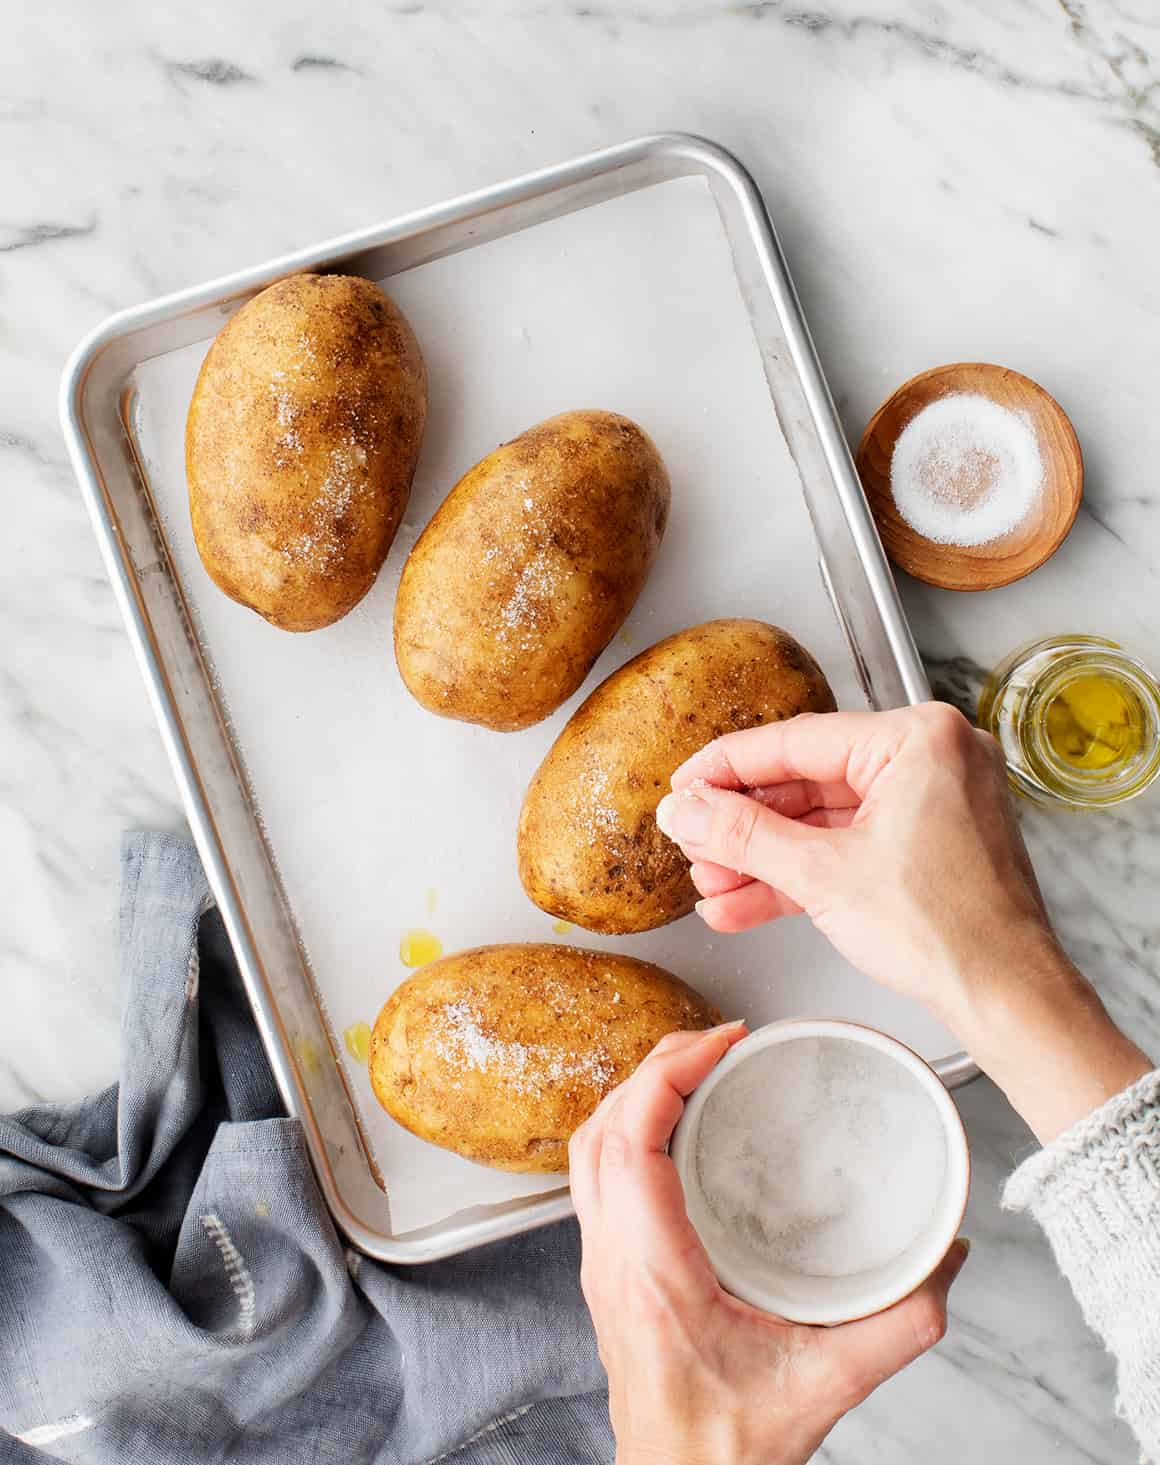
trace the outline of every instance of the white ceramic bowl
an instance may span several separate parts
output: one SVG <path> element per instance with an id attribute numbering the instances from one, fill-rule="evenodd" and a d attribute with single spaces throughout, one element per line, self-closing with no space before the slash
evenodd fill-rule
<path id="1" fill-rule="evenodd" d="M 969 1192 L 970 1166 L 965 1131 L 952 1098 L 929 1065 L 905 1045 L 873 1029 L 837 1020 L 793 1019 L 762 1027 L 734 1046 L 688 1100 L 669 1149 L 681 1179 L 690 1216 L 724 1288 L 760 1309 L 797 1322 L 831 1325 L 876 1313 L 905 1297 L 931 1275 L 959 1232 Z M 913 1219 L 912 1233 L 898 1253 L 881 1257 L 863 1269 L 820 1275 L 794 1267 L 767 1245 L 746 1239 L 741 1228 L 723 1221 L 707 1201 L 700 1177 L 707 1151 L 699 1143 L 708 1100 L 746 1065 L 775 1063 L 781 1046 L 821 1037 L 875 1051 L 908 1073 L 922 1092 L 913 1101 L 929 1100 L 944 1142 L 941 1180 L 928 1182 L 934 1204 Z M 745 1090 L 758 1095 L 740 1122 L 756 1137 L 762 1123 L 761 1082 Z M 903 1187 L 888 1192 L 905 1206 L 906 1191 Z M 863 1071 L 873 1073 L 875 1062 L 864 1054 Z M 874 1156 L 867 1155 L 868 1174 L 874 1174 Z M 892 1220 L 896 1226 L 907 1222 L 896 1210 Z M 759 1078 L 763 1070 L 750 1069 L 747 1078 Z M 716 1118 L 704 1130 L 710 1134 Z"/>

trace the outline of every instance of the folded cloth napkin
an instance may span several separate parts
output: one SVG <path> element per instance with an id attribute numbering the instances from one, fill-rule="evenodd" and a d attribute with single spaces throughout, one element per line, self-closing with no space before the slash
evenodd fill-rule
<path id="1" fill-rule="evenodd" d="M 604 1462 L 613 1457 L 603 1374 L 577 1282 L 579 1240 L 573 1223 L 561 1224 L 422 1268 L 394 1269 L 347 1251 L 322 1203 L 298 1124 L 285 1116 L 195 851 L 181 839 L 134 834 L 123 850 L 122 938 L 126 996 L 122 1083 L 73 1106 L 37 1106 L 0 1121 L 0 1427 L 0 1459 L 198 1465 L 306 1465 L 315 1462 Z"/>

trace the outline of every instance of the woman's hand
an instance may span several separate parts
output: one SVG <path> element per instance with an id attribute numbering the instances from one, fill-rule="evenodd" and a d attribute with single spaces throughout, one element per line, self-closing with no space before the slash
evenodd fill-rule
<path id="1" fill-rule="evenodd" d="M 875 1317 L 829 1329 L 793 1325 L 761 1313 L 723 1291 L 687 1215 L 678 1175 L 664 1150 L 688 1095 L 746 1029 L 734 1023 L 707 1033 L 678 1033 L 664 1039 L 630 1079 L 608 1096 L 570 1142 L 571 1188 L 584 1239 L 581 1278 L 608 1377 L 618 1465 L 692 1463 L 699 1465 L 799 1465 L 810 1457 L 837 1420 L 881 1383 L 938 1341 L 946 1328 L 946 1293 L 966 1257 L 966 1243 L 956 1242 L 934 1275 L 911 1296 Z"/>
<path id="2" fill-rule="evenodd" d="M 729 933 L 802 909 L 847 958 L 880 982 L 957 1016 L 965 976 L 977 963 L 1004 957 L 1004 948 L 1058 950 L 1006 790 L 1003 758 L 997 744 L 945 704 L 889 712 L 806 715 L 721 738 L 687 761 L 672 778 L 674 791 L 657 809 L 657 823 L 691 858 L 693 879 L 704 897 L 697 910 L 711 928 Z"/>
<path id="3" fill-rule="evenodd" d="M 677 770 L 656 822 L 690 857 L 702 917 L 715 931 L 732 932 L 802 910 L 851 962 L 880 982 L 924 1002 L 963 1042 L 1045 1140 L 1146 1072 L 1150 1063 L 1111 1023 L 1091 988 L 1064 955 L 1051 927 L 1014 814 L 999 745 L 944 703 L 886 712 L 810 714 L 732 734 L 710 744 Z"/>

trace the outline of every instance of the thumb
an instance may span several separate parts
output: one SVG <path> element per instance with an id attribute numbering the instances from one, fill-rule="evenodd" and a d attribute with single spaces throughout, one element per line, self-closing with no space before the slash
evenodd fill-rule
<path id="1" fill-rule="evenodd" d="M 831 1329 L 823 1340 L 831 1368 L 835 1371 L 838 1390 L 845 1396 L 847 1409 L 862 1401 L 878 1386 L 940 1341 L 946 1331 L 947 1293 L 969 1255 L 970 1242 L 965 1238 L 957 1239 L 933 1274 L 914 1293 L 880 1314 Z"/>
<path id="2" fill-rule="evenodd" d="M 829 832 L 787 818 L 747 795 L 705 784 L 694 784 L 663 797 L 656 810 L 656 824 L 693 862 L 710 862 L 747 875 L 785 894 L 800 907 L 808 907 L 809 887 L 817 885 L 818 861 L 833 852 Z"/>

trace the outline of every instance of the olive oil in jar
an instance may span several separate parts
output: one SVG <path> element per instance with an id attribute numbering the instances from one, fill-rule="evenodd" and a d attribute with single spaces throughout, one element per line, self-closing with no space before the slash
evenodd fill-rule
<path id="1" fill-rule="evenodd" d="M 980 702 L 978 724 L 995 735 L 1003 747 L 1013 787 L 1036 801 L 1079 807 L 1101 807 L 1119 803 L 1143 791 L 1160 772 L 1160 687 L 1147 669 L 1108 639 L 1075 635 L 1045 639 L 1021 648 L 999 666 L 988 682 Z"/>
<path id="2" fill-rule="evenodd" d="M 1062 686 L 1044 709 L 1044 735 L 1056 757 L 1071 767 L 1083 770 L 1104 770 L 1131 760 L 1139 750 L 1145 730 L 1145 717 L 1137 696 L 1118 679 L 1106 674 L 1084 673 Z"/>

